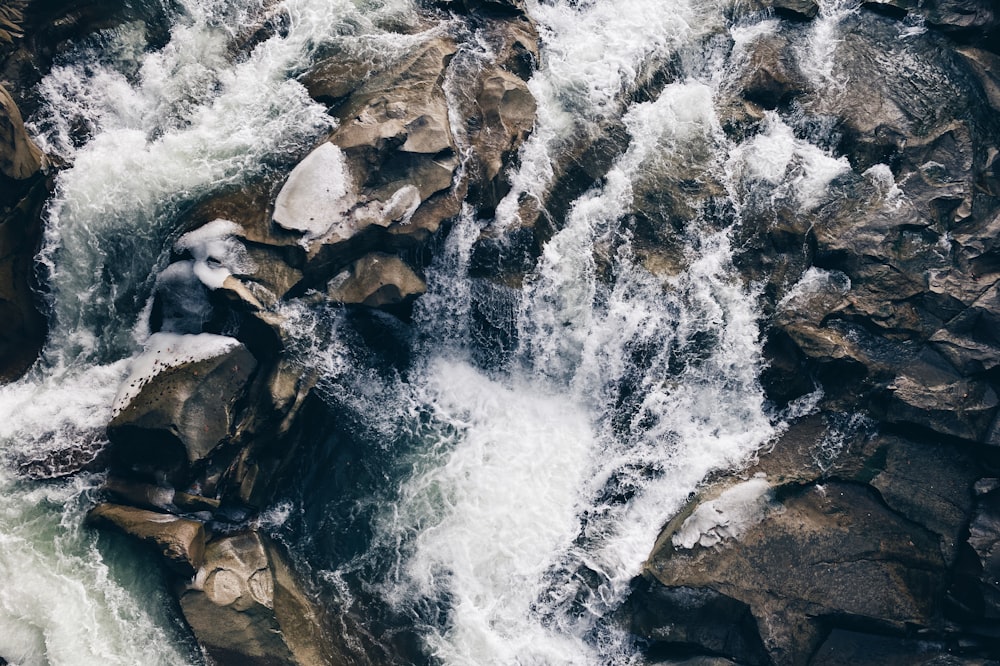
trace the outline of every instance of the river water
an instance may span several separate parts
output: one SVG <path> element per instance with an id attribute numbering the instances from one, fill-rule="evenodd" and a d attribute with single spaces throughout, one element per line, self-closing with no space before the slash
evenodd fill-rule
<path id="1" fill-rule="evenodd" d="M 758 134 L 737 141 L 722 131 L 733 83 L 746 68 L 745 46 L 779 27 L 766 15 L 733 18 L 734 7 L 702 0 L 528 1 L 542 35 L 542 58 L 530 87 L 539 104 L 537 125 L 510 177 L 514 188 L 491 219 L 480 219 L 470 201 L 439 247 L 411 325 L 295 302 L 285 304 L 296 362 L 319 373 L 327 418 L 316 418 L 314 448 L 293 489 L 258 522 L 287 544 L 323 602 L 345 618 L 370 614 L 372 642 L 408 644 L 406 659 L 445 664 L 641 664 L 638 648 L 611 620 L 663 524 L 710 472 L 742 466 L 783 428 L 781 415 L 768 408 L 758 381 L 763 362 L 755 287 L 742 282 L 732 264 L 732 238 L 748 200 L 791 201 L 807 213 L 847 165 L 799 136 L 791 120 L 769 112 Z M 333 123 L 295 79 L 324 46 L 387 59 L 423 37 L 391 32 L 400 25 L 416 27 L 416 8 L 404 0 L 291 0 L 259 3 L 183 0 L 170 6 L 170 41 L 151 50 L 143 24 L 128 24 L 80 43 L 39 85 L 46 106 L 29 123 L 41 146 L 72 164 L 59 175 L 40 260 L 48 280 L 51 332 L 41 359 L 24 379 L 0 389 L 0 655 L 16 664 L 181 664 L 201 661 L 144 554 L 121 540 L 95 535 L 81 525 L 101 476 L 42 482 L 19 479 L 18 463 L 83 444 L 100 444 L 120 382 L 148 336 L 149 297 L 187 204 L 216 190 L 290 168 Z M 485 228 L 497 235 L 517 226 L 518 201 L 544 195 L 557 179 L 557 157 L 582 134 L 598 134 L 611 123 L 623 129 L 628 142 L 603 179 L 575 201 L 524 279 L 503 286 L 469 276 L 476 240 Z M 819 27 L 802 37 L 801 58 L 818 79 L 830 75 L 816 60 L 835 57 L 837 21 L 853 7 L 839 0 L 824 8 Z M 637 213 L 673 226 L 671 267 L 650 263 L 635 238 Z M 660 219 L 644 208 L 650 195 L 689 179 L 712 185 Z M 281 27 L 251 49 L 246 37 L 268 21 Z M 670 80 L 647 96 L 633 94 L 661 69 Z"/>

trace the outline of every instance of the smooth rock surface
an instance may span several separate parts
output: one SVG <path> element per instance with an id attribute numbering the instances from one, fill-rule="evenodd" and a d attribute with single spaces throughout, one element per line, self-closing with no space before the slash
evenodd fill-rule
<path id="1" fill-rule="evenodd" d="M 16 180 L 24 180 L 36 174 L 44 164 L 43 154 L 26 133 L 20 111 L 7 90 L 0 85 L 0 175 Z"/>
<path id="2" fill-rule="evenodd" d="M 359 304 L 375 308 L 399 306 L 412 301 L 418 296 L 426 292 L 426 284 L 412 269 L 396 256 L 382 253 L 371 253 L 354 262 L 345 273 L 335 277 L 328 285 L 327 294 L 331 300 L 347 304 Z"/>
<path id="3" fill-rule="evenodd" d="M 189 520 L 168 514 L 140 509 L 123 505 L 106 503 L 96 506 L 88 515 L 88 520 L 96 526 L 113 528 L 154 546 L 172 568 L 185 576 L 191 576 L 202 566 L 205 550 L 205 529 L 201 522 Z"/>
<path id="4" fill-rule="evenodd" d="M 108 436 L 112 443 L 114 456 L 126 467 L 173 473 L 208 456 L 218 445 L 228 439 L 235 424 L 235 406 L 258 362 L 242 343 L 229 345 L 223 353 L 199 360 L 169 364 L 148 377 L 133 379 L 137 386 L 126 388 L 134 394 L 121 408 L 108 426 Z"/>

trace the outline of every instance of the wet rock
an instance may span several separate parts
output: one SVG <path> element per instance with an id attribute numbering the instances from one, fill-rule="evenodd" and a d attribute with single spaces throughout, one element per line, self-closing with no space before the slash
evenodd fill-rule
<path id="1" fill-rule="evenodd" d="M 13 180 L 24 180 L 36 174 L 44 164 L 44 158 L 42 152 L 27 135 L 19 109 L 5 88 L 0 85 L 0 175 Z"/>
<path id="2" fill-rule="evenodd" d="M 885 411 L 885 420 L 892 423 L 917 425 L 943 434 L 973 441 L 982 441 L 988 433 L 999 404 L 995 391 L 986 382 L 972 382 L 960 379 L 938 383 L 927 383 L 902 374 L 889 386 L 888 401 Z"/>
<path id="3" fill-rule="evenodd" d="M 795 20 L 808 20 L 814 18 L 818 14 L 819 8 L 818 3 L 813 0 L 753 0 L 748 3 L 750 9 L 758 11 L 772 9 L 777 14 L 785 18 L 789 18 Z"/>
<path id="4" fill-rule="evenodd" d="M 770 664 L 769 659 L 759 636 L 756 622 L 747 605 L 708 588 L 666 587 L 643 579 L 631 595 L 624 609 L 631 619 L 630 632 L 649 641 L 648 651 L 659 656 L 668 656 L 672 650 L 682 654 L 694 648 L 719 657 L 728 657 L 739 663 L 752 664 Z"/>
<path id="5" fill-rule="evenodd" d="M 32 290 L 34 279 L 34 255 L 41 241 L 42 232 L 41 213 L 52 186 L 51 179 L 45 179 L 40 172 L 45 164 L 45 158 L 26 133 L 19 108 L 4 87 L 0 86 L 0 382 L 8 381 L 22 375 L 34 360 L 42 344 L 47 325 L 37 308 Z"/>
<path id="6" fill-rule="evenodd" d="M 426 292 L 426 285 L 412 269 L 396 256 L 380 253 L 371 253 L 354 262 L 345 272 L 333 278 L 327 286 L 327 295 L 331 300 L 347 304 L 359 304 L 375 308 L 394 308 L 410 304 L 418 296 Z"/>
<path id="7" fill-rule="evenodd" d="M 155 547 L 171 567 L 184 576 L 191 576 L 202 565 L 205 552 L 205 531 L 202 523 L 167 514 L 122 505 L 105 503 L 97 506 L 88 514 L 88 520 L 96 526 L 116 529 Z"/>
<path id="8" fill-rule="evenodd" d="M 474 12 L 497 13 L 507 15 L 516 15 L 525 13 L 525 7 L 524 0 L 436 0 L 441 6 L 461 12 Z"/>
<path id="9" fill-rule="evenodd" d="M 879 635 L 837 628 L 831 632 L 810 662 L 811 666 L 848 666 L 865 663 L 883 666 L 930 666 L 934 665 L 963 666 L 988 666 L 997 662 L 987 659 L 955 656 L 947 644 L 932 641 L 908 639 L 904 637 Z"/>
<path id="10" fill-rule="evenodd" d="M 536 102 L 523 79 L 514 74 L 498 67 L 481 74 L 478 78 L 479 87 L 474 96 L 474 105 L 467 110 L 468 138 L 472 148 L 473 170 L 471 176 L 470 197 L 480 205 L 480 215 L 490 217 L 496 206 L 509 190 L 509 186 L 501 177 L 504 169 L 526 139 L 535 124 Z"/>
<path id="11" fill-rule="evenodd" d="M 216 663 L 222 666 L 320 666 L 338 662 L 334 648 L 322 630 L 318 611 L 300 587 L 277 546 L 265 537 L 255 532 L 245 532 L 212 540 L 205 550 L 204 565 L 198 573 L 194 585 L 180 595 L 181 608 L 198 641 Z"/>
<path id="12" fill-rule="evenodd" d="M 744 77 L 736 84 L 744 98 L 766 109 L 774 109 L 788 104 L 793 98 L 806 92 L 809 87 L 795 65 L 795 56 L 788 38 L 779 33 L 762 37 L 755 40 L 749 45 Z"/>
<path id="13" fill-rule="evenodd" d="M 81 0 L 74 2 L 43 0 L 19 1 L 3 3 L 23 7 L 23 20 L 19 22 L 23 37 L 17 37 L 9 44 L 0 39 L 0 80 L 18 82 L 11 90 L 26 116 L 31 115 L 44 100 L 39 99 L 35 85 L 50 69 L 54 61 L 86 37 L 102 30 L 111 29 L 133 21 L 143 21 L 148 42 L 154 48 L 165 43 L 169 37 L 168 7 L 158 3 L 134 3 L 121 0 Z"/>
<path id="14" fill-rule="evenodd" d="M 34 257 L 42 238 L 41 214 L 52 187 L 52 180 L 37 177 L 21 185 L 0 182 L 0 382 L 12 380 L 24 373 L 34 361 L 44 341 L 47 327 L 46 320 L 39 311 L 33 289 L 35 283 L 34 270 Z M 10 208 L 3 200 L 7 194 L 21 193 Z"/>
<path id="15" fill-rule="evenodd" d="M 422 245 L 440 228 L 441 222 L 459 212 L 459 198 L 450 193 L 459 161 L 449 122 L 447 102 L 442 85 L 449 62 L 457 47 L 451 39 L 434 36 L 382 72 L 374 73 L 336 109 L 341 123 L 328 142 L 321 145 L 296 167 L 279 193 L 273 216 L 277 227 L 301 234 L 310 251 L 305 269 L 308 284 L 324 283 L 371 249 L 411 250 Z"/>
<path id="16" fill-rule="evenodd" d="M 976 461 L 970 454 L 953 445 L 937 442 L 923 442 L 882 435 L 866 443 L 866 451 L 870 451 L 857 473 L 858 480 L 865 481 L 878 490 L 880 495 L 889 507 L 902 516 L 940 536 L 940 551 L 946 563 L 950 566 L 955 561 L 963 532 L 973 508 L 972 486 L 979 471 Z"/>
<path id="17" fill-rule="evenodd" d="M 235 408 L 257 363 L 246 347 L 234 340 L 214 355 L 200 360 L 169 359 L 156 365 L 157 350 L 147 351 L 143 358 L 153 364 L 154 374 L 130 378 L 125 397 L 108 427 L 108 435 L 113 447 L 113 455 L 123 467 L 145 471 L 175 473 L 206 457 L 219 445 L 229 439 L 236 421 Z"/>
<path id="18" fill-rule="evenodd" d="M 994 621 L 1000 619 L 1000 489 L 996 479 L 983 479 L 977 485 L 978 494 L 974 516 L 969 526 L 967 559 L 959 573 L 960 598 L 967 609 L 979 616 Z"/>
<path id="19" fill-rule="evenodd" d="M 774 663 L 803 663 L 818 646 L 823 633 L 823 623 L 835 618 L 853 618 L 901 631 L 908 626 L 932 626 L 945 588 L 946 570 L 935 535 L 888 509 L 875 491 L 860 484 L 832 481 L 777 489 L 781 510 L 772 511 L 759 523 L 747 529 L 741 539 L 725 541 L 714 548 L 679 549 L 671 540 L 671 531 L 679 528 L 677 519 L 667 526 L 645 568 L 646 574 L 668 588 L 682 587 L 712 590 L 751 607 L 764 645 Z"/>
<path id="20" fill-rule="evenodd" d="M 135 507 L 169 512 L 174 506 L 174 500 L 175 490 L 171 487 L 160 486 L 132 481 L 117 477 L 110 477 L 103 486 L 103 490 L 119 502 L 123 502 Z"/>
<path id="21" fill-rule="evenodd" d="M 373 68 L 370 62 L 363 58 L 339 50 L 335 50 L 320 59 L 300 79 L 313 99 L 332 107 L 340 103 L 351 93 L 358 88 L 371 73 Z"/>
<path id="22" fill-rule="evenodd" d="M 952 319 L 943 327 L 931 336 L 930 340 L 936 349 L 964 376 L 971 376 L 990 371 L 1000 363 L 1000 339 L 998 335 L 1000 323 L 1000 283 L 994 283 L 984 294 Z"/>

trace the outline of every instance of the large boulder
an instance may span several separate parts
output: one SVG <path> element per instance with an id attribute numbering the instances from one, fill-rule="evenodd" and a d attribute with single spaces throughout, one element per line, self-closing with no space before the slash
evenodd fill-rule
<path id="1" fill-rule="evenodd" d="M 443 83 L 448 63 L 458 47 L 449 37 L 432 37 L 381 72 L 374 75 L 350 95 L 336 111 L 342 122 L 335 132 L 295 168 L 277 196 L 273 220 L 283 230 L 300 234 L 309 247 L 306 277 L 324 282 L 376 245 L 383 249 L 418 247 L 436 233 L 443 220 L 459 212 L 459 198 L 449 195 L 460 159 L 451 129 Z"/>
<path id="2" fill-rule="evenodd" d="M 683 513 L 666 528 L 646 566 L 645 575 L 669 589 L 685 588 L 720 594 L 749 606 L 755 618 L 759 635 L 772 661 L 778 664 L 803 664 L 818 646 L 826 627 L 842 622 L 873 623 L 889 631 L 903 632 L 909 627 L 934 627 L 948 577 L 937 536 L 888 509 L 874 490 L 862 484 L 831 481 L 800 486 L 795 484 L 775 489 L 778 505 L 766 512 L 729 516 L 730 527 L 739 520 L 750 521 L 741 527 L 739 536 L 706 548 L 684 534 L 698 510 Z M 716 645 L 703 644 L 700 649 L 717 654 Z M 697 636 L 693 626 L 687 633 Z M 723 656 L 744 657 L 723 652 Z"/>
<path id="3" fill-rule="evenodd" d="M 258 362 L 245 346 L 233 339 L 208 334 L 194 335 L 173 335 L 160 333 L 152 336 L 145 352 L 133 362 L 132 374 L 125 382 L 116 401 L 116 413 L 108 427 L 108 436 L 112 443 L 114 457 L 123 466 L 148 473 L 176 473 L 209 456 L 214 449 L 231 437 L 236 421 L 236 407 Z"/>
<path id="4" fill-rule="evenodd" d="M 324 666 L 338 662 L 333 646 L 322 630 L 318 611 L 296 581 L 281 552 L 273 542 L 256 532 L 243 532 L 211 541 L 205 551 L 205 562 L 194 583 L 180 595 L 181 608 L 198 641 L 218 666 Z"/>
<path id="5" fill-rule="evenodd" d="M 205 552 L 205 531 L 202 523 L 172 515 L 118 504 L 104 503 L 97 506 L 88 513 L 88 519 L 94 526 L 114 529 L 129 535 L 153 546 L 165 559 L 168 565 L 183 576 L 192 576 L 202 565 Z"/>

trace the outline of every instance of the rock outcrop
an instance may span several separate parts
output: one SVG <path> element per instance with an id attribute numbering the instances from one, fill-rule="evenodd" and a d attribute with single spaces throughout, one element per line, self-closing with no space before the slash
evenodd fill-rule
<path id="1" fill-rule="evenodd" d="M 244 532 L 211 540 L 205 551 L 204 563 L 190 587 L 180 594 L 180 604 L 185 617 L 213 661 L 221 666 L 321 666 L 340 663 L 329 640 L 324 634 L 316 608 L 300 587 L 277 546 L 257 532 Z"/>
<path id="2" fill-rule="evenodd" d="M 137 369 L 127 381 L 115 415 L 107 429 L 115 456 L 124 468 L 151 473 L 177 474 L 209 456 L 215 448 L 232 438 L 236 419 L 236 407 L 257 364 L 252 354 L 235 340 L 213 336 L 203 343 L 211 347 L 206 359 L 192 356 L 201 352 L 197 336 L 179 343 L 162 334 L 135 363 Z M 147 364 L 152 372 L 145 374 Z"/>
<path id="3" fill-rule="evenodd" d="M 41 213 L 52 184 L 41 171 L 45 163 L 42 153 L 27 135 L 19 109 L 6 89 L 0 85 L 0 323 L 0 382 L 15 378 L 24 372 L 34 360 L 44 339 L 46 324 L 37 307 L 32 289 L 34 281 L 33 258 L 40 244 L 42 232 Z"/>
<path id="4" fill-rule="evenodd" d="M 871 85 L 820 89 L 799 71 L 786 39 L 810 21 L 809 3 L 773 3 L 784 28 L 750 46 L 754 67 L 741 86 L 744 101 L 785 114 L 838 119 L 835 150 L 852 164 L 830 187 L 839 194 L 807 212 L 779 198 L 746 207 L 736 263 L 748 281 L 761 283 L 769 365 L 761 379 L 767 394 L 780 407 L 812 394 L 818 402 L 811 416 L 800 418 L 744 474 L 766 475 L 775 505 L 741 528 L 739 537 L 692 540 L 683 530 L 734 481 L 724 478 L 709 485 L 664 528 L 627 608 L 631 630 L 650 641 L 650 654 L 723 656 L 737 663 L 810 664 L 867 663 L 986 663 L 997 654 L 996 589 L 990 579 L 998 536 L 993 505 L 998 386 L 992 371 L 998 350 L 991 331 L 997 275 L 991 238 L 1000 207 L 995 164 L 998 136 L 996 83 L 988 71 L 993 56 L 964 42 L 984 43 L 993 26 L 992 10 L 983 3 L 891 3 L 898 13 L 870 5 L 845 18 L 833 78 L 871 81 Z M 930 28 L 900 45 L 898 24 L 909 12 L 920 16 Z M 730 633 L 703 631 L 699 612 L 722 607 Z M 677 609 L 696 608 L 688 617 Z"/>
<path id="5" fill-rule="evenodd" d="M 292 341 L 287 303 L 292 298 L 365 312 L 381 309 L 383 320 L 407 319 L 415 300 L 427 290 L 422 273 L 469 191 L 475 190 L 488 210 L 506 192 L 505 173 L 534 124 L 535 104 L 525 82 L 537 61 L 538 35 L 519 2 L 464 3 L 452 7 L 494 48 L 488 63 L 478 51 L 461 48 L 473 32 L 454 23 L 426 32 L 398 59 L 374 62 L 344 53 L 326 54 L 301 78 L 314 98 L 327 105 L 339 124 L 286 175 L 270 176 L 237 191 L 225 191 L 191 207 L 167 265 L 157 276 L 149 324 L 153 334 L 119 395 L 108 433 L 113 473 L 103 491 L 115 504 L 103 504 L 92 512 L 93 524 L 116 529 L 158 546 L 176 575 L 181 609 L 198 642 L 216 664 L 305 665 L 356 663 L 359 655 L 329 639 L 328 626 L 281 550 L 249 521 L 284 489 L 289 469 L 297 465 L 316 382 L 288 353 Z M 180 530 L 200 534 L 205 554 L 177 547 Z"/>

